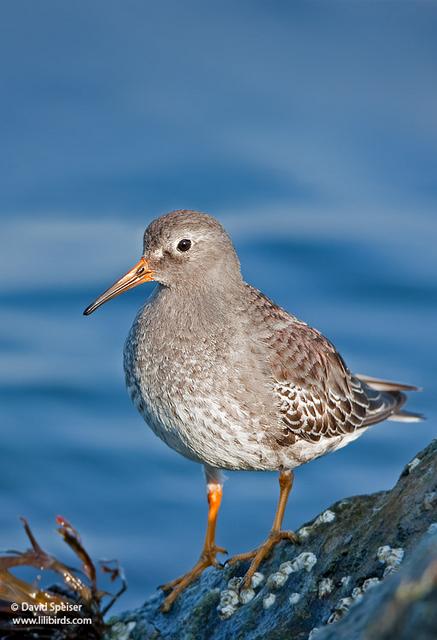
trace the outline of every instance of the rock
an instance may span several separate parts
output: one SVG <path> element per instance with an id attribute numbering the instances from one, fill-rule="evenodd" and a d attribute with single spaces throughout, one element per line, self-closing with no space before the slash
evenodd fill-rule
<path id="1" fill-rule="evenodd" d="M 437 637 L 437 459 L 437 439 L 406 466 L 398 482 L 391 491 L 345 499 L 339 502 L 300 529 L 302 543 L 298 547 L 282 542 L 261 568 L 261 575 L 243 597 L 238 592 L 238 576 L 242 576 L 248 565 L 244 563 L 220 570 L 209 570 L 180 597 L 169 614 L 160 614 L 159 607 L 164 595 L 158 593 L 147 600 L 142 607 L 113 618 L 107 640 L 283 640 L 329 640 L 333 639 L 358 640 L 430 640 Z"/>
<path id="2" fill-rule="evenodd" d="M 315 636 L 317 640 L 429 640 L 437 638 L 437 534 L 431 534 L 423 540 L 402 569 L 394 575 L 387 579 L 370 593 L 361 599 L 338 623 L 319 628 Z"/>

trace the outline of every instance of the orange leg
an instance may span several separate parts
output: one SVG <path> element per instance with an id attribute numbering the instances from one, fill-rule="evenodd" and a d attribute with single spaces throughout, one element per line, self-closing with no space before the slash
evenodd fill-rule
<path id="1" fill-rule="evenodd" d="M 282 471 L 279 476 L 280 494 L 279 500 L 273 524 L 268 538 L 259 548 L 250 552 L 239 554 L 228 560 L 228 565 L 241 561 L 253 559 L 242 583 L 242 588 L 247 588 L 250 586 L 252 577 L 258 569 L 260 565 L 270 554 L 276 544 L 283 540 L 287 540 L 295 544 L 300 541 L 294 532 L 281 530 L 284 515 L 289 495 L 293 485 L 294 475 L 292 471 Z"/>
<path id="2" fill-rule="evenodd" d="M 225 549 L 215 544 L 215 535 L 218 512 L 220 507 L 222 496 L 222 487 L 221 483 L 208 483 L 207 488 L 208 506 L 209 504 L 207 527 L 204 545 L 198 561 L 191 570 L 182 576 L 160 587 L 165 592 L 170 592 L 161 606 L 161 611 L 168 612 L 176 599 L 183 590 L 199 577 L 204 570 L 210 566 L 221 568 L 222 566 L 216 558 L 217 553 L 228 553 Z"/>

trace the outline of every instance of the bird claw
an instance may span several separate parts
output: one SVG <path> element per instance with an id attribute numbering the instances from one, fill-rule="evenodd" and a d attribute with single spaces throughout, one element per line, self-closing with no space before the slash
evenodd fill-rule
<path id="1" fill-rule="evenodd" d="M 230 566 L 239 562 L 243 562 L 249 560 L 255 556 L 257 552 L 257 550 L 253 550 L 253 551 L 237 554 L 233 557 L 229 558 L 225 561 L 225 566 Z"/>
<path id="2" fill-rule="evenodd" d="M 234 564 L 238 562 L 243 562 L 252 559 L 252 561 L 246 573 L 240 586 L 241 589 L 245 589 L 250 587 L 252 578 L 255 573 L 264 560 L 269 556 L 276 545 L 283 540 L 286 540 L 294 544 L 300 544 L 300 541 L 297 535 L 291 531 L 272 531 L 267 539 L 255 550 L 234 556 L 226 561 L 226 566 Z"/>
<path id="3" fill-rule="evenodd" d="M 220 553 L 228 555 L 228 550 L 222 547 L 216 546 L 214 548 L 215 553 Z"/>
<path id="4" fill-rule="evenodd" d="M 158 589 L 160 589 L 165 593 L 170 591 L 181 581 L 183 576 L 180 577 L 173 580 L 158 586 Z"/>
<path id="5" fill-rule="evenodd" d="M 204 549 L 201 554 L 199 559 L 192 569 L 182 576 L 159 587 L 165 593 L 170 592 L 165 599 L 160 608 L 161 611 L 165 613 L 169 611 L 177 597 L 193 582 L 201 575 L 206 568 L 212 566 L 218 569 L 223 569 L 224 565 L 218 561 L 216 557 L 217 553 L 227 553 L 226 549 L 214 545 L 210 548 Z"/>

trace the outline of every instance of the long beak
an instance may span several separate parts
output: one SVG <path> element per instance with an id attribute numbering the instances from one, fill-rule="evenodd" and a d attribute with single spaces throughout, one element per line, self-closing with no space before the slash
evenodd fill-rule
<path id="1" fill-rule="evenodd" d="M 118 280 L 91 304 L 83 311 L 84 315 L 89 315 L 106 302 L 130 289 L 135 287 L 141 283 L 153 280 L 153 271 L 149 267 L 148 262 L 143 256 L 136 265 L 127 273 Z"/>

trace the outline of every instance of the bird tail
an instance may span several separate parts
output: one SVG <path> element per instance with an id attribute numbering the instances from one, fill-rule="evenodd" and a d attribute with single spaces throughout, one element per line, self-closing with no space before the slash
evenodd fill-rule
<path id="1" fill-rule="evenodd" d="M 355 374 L 357 378 L 368 387 L 369 391 L 376 391 L 380 393 L 375 394 L 371 392 L 369 395 L 370 405 L 370 411 L 367 424 L 373 424 L 385 419 L 402 422 L 418 422 L 426 419 L 423 415 L 418 413 L 407 411 L 402 408 L 406 401 L 407 397 L 404 392 L 409 391 L 421 391 L 421 388 L 414 386 L 375 378 L 359 374 Z"/>

